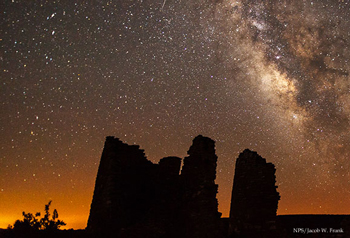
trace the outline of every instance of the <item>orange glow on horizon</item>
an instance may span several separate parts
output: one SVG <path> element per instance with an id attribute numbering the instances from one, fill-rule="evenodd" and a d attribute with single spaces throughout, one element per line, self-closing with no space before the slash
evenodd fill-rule
<path id="1" fill-rule="evenodd" d="M 76 198 L 74 198 L 75 203 L 78 204 L 73 206 L 65 201 L 66 196 L 60 193 L 61 196 L 54 197 L 50 210 L 52 214 L 53 209 L 57 209 L 59 215 L 59 219 L 63 220 L 68 225 L 60 227 L 62 229 L 86 229 L 92 196 L 88 194 L 81 194 Z M 308 214 L 346 214 L 348 208 L 348 204 L 321 203 L 323 205 L 308 206 L 312 202 L 316 203 L 316 200 L 311 197 L 307 199 L 295 197 L 293 198 L 283 197 L 283 191 L 280 202 L 279 200 L 279 205 L 277 215 Z M 40 199 L 33 201 L 25 201 L 14 209 L 10 208 L 4 209 L 1 206 L 2 213 L 0 217 L 0 228 L 5 229 L 10 225 L 13 225 L 16 220 L 23 218 L 22 211 L 33 213 L 40 212 L 43 214 L 44 206 L 48 201 Z M 219 210 L 222 214 L 222 217 L 229 217 L 230 205 L 230 199 L 224 199 L 219 200 Z M 331 211 L 330 213 L 324 212 L 324 209 Z M 6 198 L 15 201 L 14 198 Z M 219 194 L 217 198 L 220 198 Z"/>

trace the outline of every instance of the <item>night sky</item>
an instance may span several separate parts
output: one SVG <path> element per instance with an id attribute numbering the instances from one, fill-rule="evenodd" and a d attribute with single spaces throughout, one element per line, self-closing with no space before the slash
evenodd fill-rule
<path id="1" fill-rule="evenodd" d="M 5 228 L 22 217 L 22 212 L 43 212 L 48 201 L 53 200 L 52 205 L 67 224 L 66 228 L 85 228 L 87 221 L 100 158 L 106 136 L 116 136 L 126 143 L 140 145 L 150 160 L 157 163 L 164 156 L 185 157 L 195 135 L 201 134 L 215 140 L 218 159 L 217 175 L 219 210 L 228 217 L 235 161 L 241 151 L 248 147 L 276 165 L 277 186 L 281 197 L 277 214 L 350 214 L 350 0 L 301 1 L 205 0 L 119 0 L 112 1 L 4 0 L 0 2 L 1 20 L 0 43 L 1 80 L 0 196 L 0 227 Z"/>

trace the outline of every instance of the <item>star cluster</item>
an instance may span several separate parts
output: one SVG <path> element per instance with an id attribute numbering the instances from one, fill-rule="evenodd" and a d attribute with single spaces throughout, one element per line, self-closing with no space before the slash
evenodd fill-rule
<path id="1" fill-rule="evenodd" d="M 350 85 L 349 81 L 350 63 L 350 2 L 325 0 L 309 1 L 191 0 L 67 1 L 37 1 L 7 0 L 0 3 L 1 15 L 1 97 L 0 210 L 0 226 L 5 227 L 20 217 L 22 211 L 37 212 L 51 199 L 61 218 L 68 223 L 67 228 L 85 228 L 105 136 L 113 135 L 130 144 L 139 144 L 150 160 L 157 163 L 162 157 L 174 155 L 184 157 L 194 137 L 199 134 L 210 137 L 216 141 L 216 152 L 218 156 L 217 181 L 219 188 L 219 210 L 228 216 L 235 160 L 246 147 L 254 150 L 276 166 L 278 189 L 281 195 L 278 214 L 309 213 L 350 213 L 350 124 Z"/>

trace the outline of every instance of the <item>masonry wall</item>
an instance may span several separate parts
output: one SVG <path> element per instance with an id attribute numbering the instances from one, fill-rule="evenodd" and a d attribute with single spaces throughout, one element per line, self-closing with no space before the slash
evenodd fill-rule
<path id="1" fill-rule="evenodd" d="M 181 179 L 183 192 L 182 195 L 182 216 L 184 232 L 182 237 L 211 238 L 222 237 L 220 223 L 221 213 L 218 212 L 218 202 L 216 198 L 218 187 L 215 183 L 216 175 L 217 157 L 215 153 L 215 142 L 210 138 L 201 136 L 197 136 L 193 141 L 193 143 L 188 152 L 189 156 L 184 159 L 184 164 L 181 173 Z"/>
<path id="2" fill-rule="evenodd" d="M 160 160 L 158 164 L 154 164 L 147 160 L 143 151 L 134 145 L 128 145 L 113 137 L 107 137 L 102 155 L 97 177 L 90 212 L 87 229 L 92 234 L 97 234 L 102 237 L 114 237 L 153 238 L 162 237 L 175 238 L 179 237 L 204 238 L 216 238 L 221 233 L 220 222 L 221 215 L 218 211 L 218 203 L 216 197 L 218 187 L 215 183 L 217 157 L 215 153 L 215 142 L 209 138 L 201 136 L 196 136 L 188 152 L 189 156 L 185 158 L 183 168 L 180 176 L 181 158 L 175 157 L 167 157 Z"/>
<path id="3" fill-rule="evenodd" d="M 122 142 L 117 138 L 111 137 L 107 137 L 101 159 L 95 185 L 95 189 L 91 206 L 87 229 L 91 231 L 102 232 L 106 231 L 110 232 L 124 229 L 137 223 L 145 217 L 156 195 L 155 193 L 154 174 L 156 167 L 153 163 L 147 160 L 143 150 L 139 149 L 139 146 L 133 145 L 128 145 Z"/>
<path id="4" fill-rule="evenodd" d="M 128 145 L 113 137 L 107 137 L 99 166 L 87 229 L 91 237 L 138 238 L 159 238 L 163 237 L 172 238 L 216 238 L 240 235 L 247 237 L 256 237 L 257 233 L 263 237 L 273 237 L 271 231 L 275 230 L 276 214 L 279 197 L 275 184 L 275 168 L 273 164 L 269 163 L 255 152 L 246 149 L 237 160 L 232 195 L 230 218 L 225 220 L 220 219 L 221 215 L 218 211 L 218 202 L 216 198 L 218 186 L 215 182 L 216 176 L 217 158 L 215 150 L 215 143 L 212 139 L 200 135 L 195 137 L 186 157 L 180 175 L 181 158 L 175 157 L 167 157 L 160 160 L 158 164 L 151 163 L 145 156 L 144 151 L 136 145 Z"/>
<path id="5" fill-rule="evenodd" d="M 255 152 L 246 149 L 241 153 L 236 161 L 234 180 L 232 192 L 232 196 L 230 214 L 230 232 L 231 236 L 238 235 L 243 235 L 246 237 L 257 237 L 257 233 L 261 237 L 267 237 L 272 236 L 273 231 L 276 229 L 276 215 L 278 204 L 280 197 L 276 189 L 277 188 L 275 178 L 275 166 L 271 163 L 266 163 L 266 160 Z"/>

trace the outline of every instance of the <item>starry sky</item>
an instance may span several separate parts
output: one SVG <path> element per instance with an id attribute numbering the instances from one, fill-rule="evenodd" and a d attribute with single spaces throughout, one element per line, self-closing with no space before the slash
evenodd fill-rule
<path id="1" fill-rule="evenodd" d="M 277 214 L 350 214 L 350 4 L 349 0 L 284 1 L 280 0 L 119 0 L 79 1 L 57 0 L 5 0 L 0 2 L 1 16 L 0 43 L 1 81 L 0 94 L 1 98 L 0 177 L 0 227 L 5 228 L 21 217 L 22 211 L 31 212 L 43 211 L 48 201 L 53 200 L 52 205 L 67 224 L 66 228 L 86 228 L 100 157 L 106 136 L 115 136 L 129 144 L 139 144 L 149 159 L 155 163 L 165 156 L 185 157 L 195 135 L 201 134 L 215 140 L 218 159 L 217 174 L 219 209 L 227 218 L 229 211 L 235 159 L 246 148 L 254 150 L 276 166 L 277 185 L 281 197 Z"/>

